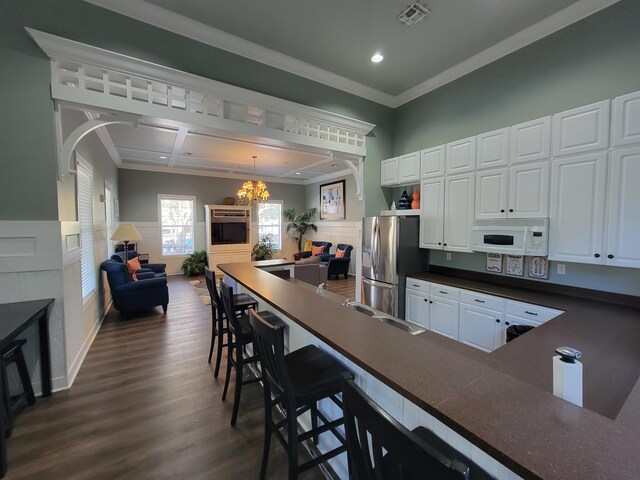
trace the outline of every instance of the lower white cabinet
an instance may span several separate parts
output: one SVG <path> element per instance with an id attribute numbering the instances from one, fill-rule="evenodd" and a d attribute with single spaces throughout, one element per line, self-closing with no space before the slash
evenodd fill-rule
<path id="1" fill-rule="evenodd" d="M 424 281 L 408 277 L 406 281 L 406 297 L 405 320 L 417 325 L 486 352 L 490 352 L 506 343 L 506 329 L 512 325 L 526 325 L 536 327 L 564 312 L 558 310 L 516 301 Z"/>

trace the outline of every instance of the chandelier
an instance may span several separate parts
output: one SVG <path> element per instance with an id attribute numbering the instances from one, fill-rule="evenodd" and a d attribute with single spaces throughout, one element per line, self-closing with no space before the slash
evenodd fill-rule
<path id="1" fill-rule="evenodd" d="M 260 202 L 264 202 L 268 200 L 269 194 L 266 184 L 261 180 L 256 181 L 248 180 L 243 183 L 242 188 L 239 189 L 237 193 L 238 201 L 238 205 L 245 206 L 251 206 Z M 256 160 L 257 156 L 252 156 L 254 164 L 254 176 L 256 171 Z"/>

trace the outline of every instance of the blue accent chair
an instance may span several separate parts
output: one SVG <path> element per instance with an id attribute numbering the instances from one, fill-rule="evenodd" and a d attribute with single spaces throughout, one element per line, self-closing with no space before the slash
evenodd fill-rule
<path id="1" fill-rule="evenodd" d="M 166 277 L 166 264 L 162 263 L 146 263 L 142 264 L 141 263 L 142 269 L 136 270 L 135 275 L 139 277 L 140 273 L 153 272 L 155 277 Z M 117 252 L 109 258 L 118 263 L 124 264 L 124 252 Z M 139 257 L 139 253 L 134 250 L 128 250 L 127 254 L 128 260 Z"/>
<path id="2" fill-rule="evenodd" d="M 111 260 L 107 260 L 101 263 L 100 268 L 107 273 L 107 277 L 111 292 L 114 308 L 125 315 L 130 312 L 143 311 L 161 305 L 166 313 L 169 297 L 166 277 L 156 277 L 154 272 L 150 271 L 137 273 L 138 281 L 133 281 L 125 264 Z"/>
<path id="3" fill-rule="evenodd" d="M 350 261 L 350 256 L 354 246 L 347 244 L 337 244 L 336 248 L 345 251 L 344 257 L 336 258 L 335 254 L 330 254 L 324 253 L 320 254 L 320 265 L 328 265 L 327 278 L 330 279 L 335 275 L 338 279 L 340 274 L 344 274 L 346 280 L 348 273 Z"/>
<path id="4" fill-rule="evenodd" d="M 324 254 L 328 254 L 332 245 L 332 242 L 316 241 L 312 241 L 312 246 L 319 247 L 317 246 L 322 246 L 324 249 L 320 255 Z M 305 258 L 311 257 L 313 251 L 303 251 L 294 255 L 294 260 L 299 260 Z"/>

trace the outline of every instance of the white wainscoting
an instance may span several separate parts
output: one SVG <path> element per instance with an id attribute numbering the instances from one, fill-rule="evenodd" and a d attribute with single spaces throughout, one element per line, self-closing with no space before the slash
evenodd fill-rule
<path id="1" fill-rule="evenodd" d="M 160 226 L 159 222 L 126 222 L 133 223 L 143 239 L 137 242 L 137 252 L 149 254 L 149 259 L 150 263 L 166 263 L 166 271 L 168 275 L 182 274 L 181 266 L 186 256 L 182 255 L 178 256 L 162 256 L 161 247 Z M 195 229 L 194 245 L 196 250 L 206 250 L 205 245 L 205 222 L 196 222 Z"/>
<path id="2" fill-rule="evenodd" d="M 0 221 L 0 273 L 35 271 L 61 269 L 60 222 L 56 221 Z"/>

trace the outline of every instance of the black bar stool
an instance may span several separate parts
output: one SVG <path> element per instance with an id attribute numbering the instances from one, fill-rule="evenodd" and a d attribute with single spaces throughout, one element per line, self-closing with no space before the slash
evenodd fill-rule
<path id="1" fill-rule="evenodd" d="M 3 411 L 6 421 L 6 436 L 10 436 L 13 429 L 14 419 L 26 406 L 35 404 L 35 397 L 27 367 L 22 350 L 22 346 L 26 343 L 26 340 L 20 339 L 11 342 L 0 354 L 1 359 L 0 364 L 0 374 L 2 378 L 2 387 Z M 11 398 L 8 380 L 8 366 L 15 363 L 22 386 L 22 394 Z"/>
<path id="2" fill-rule="evenodd" d="M 224 308 L 216 287 L 215 274 L 205 266 L 205 279 L 211 300 L 212 318 L 212 332 L 210 350 L 208 359 L 208 363 L 211 363 L 215 343 L 217 342 L 216 363 L 215 361 L 214 378 L 218 377 L 223 348 L 229 345 L 224 341 L 228 331 L 227 323 L 227 319 Z M 242 293 L 233 296 L 235 309 L 239 312 L 245 312 L 250 308 L 257 308 L 258 301 L 249 295 Z"/>
<path id="3" fill-rule="evenodd" d="M 306 346 L 284 355 L 284 330 L 286 325 L 276 317 L 264 318 L 253 310 L 249 310 L 249 316 L 260 358 L 264 380 L 265 422 L 265 433 L 260 478 L 265 479 L 272 432 L 287 450 L 289 461 L 289 479 L 294 479 L 301 473 L 346 451 L 344 438 L 337 427 L 343 424 L 343 417 L 330 421 L 317 409 L 317 402 L 328 397 L 341 408 L 343 403 L 335 396 L 340 393 L 343 375 L 349 375 L 347 368 L 331 356 L 313 345 Z M 330 431 L 340 441 L 340 446 L 298 466 L 298 443 L 311 438 L 316 445 L 320 434 Z M 297 417 L 308 411 L 311 413 L 312 429 L 299 435 Z M 281 403 L 286 415 L 283 420 L 276 423 L 273 419 L 272 408 Z M 283 429 L 287 431 L 287 439 L 280 433 Z M 318 426 L 318 419 L 322 420 L 322 425 Z M 276 398 L 272 400 L 272 392 Z"/>
<path id="4" fill-rule="evenodd" d="M 253 363 L 257 364 L 259 360 L 255 347 L 253 350 L 253 354 L 249 356 L 245 356 L 246 346 L 253 344 L 254 338 L 250 324 L 248 315 L 237 316 L 237 309 L 234 302 L 234 297 L 232 289 L 222 281 L 220 287 L 220 291 L 224 308 L 228 322 L 227 337 L 228 348 L 227 365 L 224 388 L 222 398 L 223 402 L 226 399 L 232 368 L 235 372 L 235 384 L 233 410 L 231 420 L 231 426 L 235 426 L 238 415 L 242 386 L 262 381 L 262 377 L 243 378 L 244 366 Z M 266 315 L 273 315 L 269 312 L 261 312 Z"/>
<path id="5" fill-rule="evenodd" d="M 346 378 L 343 384 L 343 404 L 350 476 L 354 480 L 402 479 L 415 480 L 427 478 L 461 480 L 484 480 L 493 478 L 469 459 L 457 451 L 425 427 L 419 427 L 411 431 L 394 419 L 362 391 L 352 379 Z"/>

